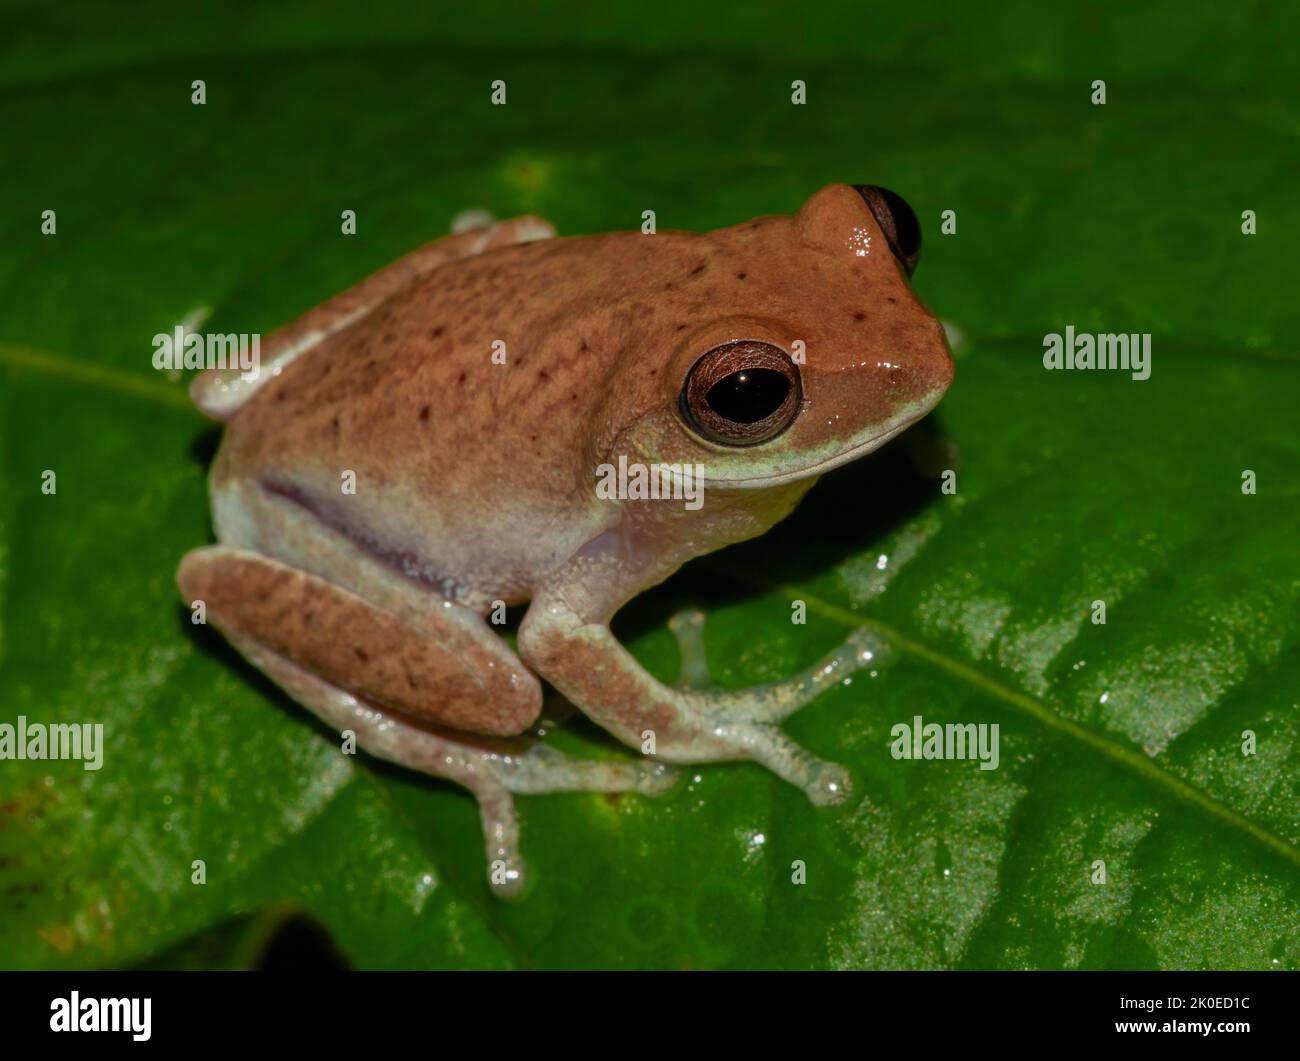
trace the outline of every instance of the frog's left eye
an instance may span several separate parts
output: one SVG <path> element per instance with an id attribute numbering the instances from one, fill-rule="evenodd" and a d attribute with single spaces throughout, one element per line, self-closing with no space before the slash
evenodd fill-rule
<path id="1" fill-rule="evenodd" d="M 704 438 L 723 445 L 744 446 L 768 441 L 785 431 L 797 414 L 802 402 L 801 382 L 797 368 L 785 351 L 774 345 L 760 341 L 738 340 L 715 347 L 701 356 L 690 369 L 682 386 L 679 405 L 687 424 Z"/>

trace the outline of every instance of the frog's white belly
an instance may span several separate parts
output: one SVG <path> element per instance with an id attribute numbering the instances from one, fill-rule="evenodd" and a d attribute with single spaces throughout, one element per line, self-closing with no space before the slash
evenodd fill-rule
<path id="1" fill-rule="evenodd" d="M 255 480 L 225 480 L 212 486 L 213 520 L 217 538 L 224 545 L 254 551 L 360 592 L 365 577 L 348 573 L 375 564 L 436 594 L 484 614 L 499 600 L 511 605 L 528 600 L 538 584 L 608 526 L 609 509 L 594 508 L 586 521 L 567 511 L 562 523 L 520 517 L 467 528 L 465 514 L 440 508 L 402 491 L 370 487 L 363 502 L 355 495 L 344 495 L 336 484 L 326 488 L 305 479 L 266 475 Z"/>

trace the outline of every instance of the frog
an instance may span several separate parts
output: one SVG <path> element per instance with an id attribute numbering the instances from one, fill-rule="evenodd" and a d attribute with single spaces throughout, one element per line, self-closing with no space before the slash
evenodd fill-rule
<path id="1" fill-rule="evenodd" d="M 922 229 L 904 198 L 880 186 L 835 183 L 818 190 L 793 213 L 762 216 L 707 233 L 642 230 L 566 237 L 532 214 L 448 235 L 425 244 L 267 336 L 256 373 L 213 368 L 194 377 L 189 392 L 198 409 L 224 426 L 208 480 L 215 543 L 185 553 L 176 576 L 183 603 L 202 611 L 240 655 L 322 723 L 370 755 L 463 787 L 478 801 L 491 892 L 516 898 L 528 883 L 515 796 L 558 792 L 662 794 L 688 765 L 751 761 L 799 788 L 819 807 L 842 803 L 852 790 L 849 771 L 808 751 L 780 728 L 787 717 L 889 650 L 865 625 L 802 673 L 745 690 L 660 682 L 615 638 L 610 623 L 625 604 L 696 558 L 762 534 L 787 516 L 822 474 L 875 451 L 933 410 L 954 378 L 944 327 L 911 290 Z M 543 682 L 631 751 L 622 758 L 569 756 L 543 737 Z M 594 488 L 602 467 L 650 467 L 670 486 L 694 475 L 697 504 L 675 489 L 611 496 Z M 511 644 L 497 619 L 525 605 Z"/>

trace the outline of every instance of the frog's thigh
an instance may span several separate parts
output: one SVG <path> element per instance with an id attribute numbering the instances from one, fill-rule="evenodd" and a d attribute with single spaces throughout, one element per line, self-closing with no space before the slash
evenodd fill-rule
<path id="1" fill-rule="evenodd" d="M 500 247 L 554 237 L 556 229 L 541 218 L 528 215 L 435 240 L 411 252 L 271 334 L 260 346 L 260 369 L 254 378 L 245 378 L 238 369 L 209 369 L 197 375 L 190 385 L 190 395 L 197 408 L 219 422 L 230 419 L 262 385 L 280 373 L 289 363 L 327 338 L 359 320 L 383 300 L 439 266 Z"/>
<path id="2" fill-rule="evenodd" d="M 430 592 L 428 607 L 417 615 L 410 609 L 387 609 L 330 582 L 256 553 L 219 546 L 192 551 L 183 559 L 177 578 L 186 601 L 204 600 L 207 617 L 231 638 L 261 646 L 331 684 L 368 700 L 438 724 L 485 735 L 517 735 L 534 724 L 541 710 L 540 682 L 478 616 Z"/>

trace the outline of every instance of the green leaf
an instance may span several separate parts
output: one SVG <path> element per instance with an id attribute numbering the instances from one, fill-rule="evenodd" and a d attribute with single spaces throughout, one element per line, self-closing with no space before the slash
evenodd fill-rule
<path id="1" fill-rule="evenodd" d="M 189 14 L 151 3 L 127 24 L 84 3 L 10 13 L 0 56 L 0 124 L 12 140 L 0 187 L 0 721 L 103 723 L 105 763 L 0 761 L 0 967 L 243 966 L 260 962 L 283 925 L 316 924 L 343 961 L 362 967 L 1300 968 L 1300 607 L 1296 312 L 1292 296 L 1296 112 L 1289 53 L 1253 43 L 1295 37 L 1296 9 L 1265 3 L 1186 9 L 1168 26 L 1109 1 L 1072 15 L 953 4 L 945 14 L 844 5 L 810 17 L 755 3 L 729 13 L 577 5 L 418 17 L 393 5 L 256 5 Z M 487 894 L 476 806 L 464 791 L 367 760 L 341 758 L 331 736 L 179 608 L 172 576 L 183 552 L 211 540 L 204 479 L 216 431 L 189 408 L 183 384 L 151 369 L 151 339 L 203 305 L 212 331 L 266 332 L 444 229 L 462 208 L 546 214 L 567 234 L 634 227 L 649 208 L 663 227 L 705 229 L 792 208 L 832 179 L 881 183 L 907 195 L 927 229 L 917 291 L 960 332 L 957 380 L 929 430 L 826 478 L 792 517 L 764 538 L 695 563 L 624 610 L 615 629 L 653 673 L 671 681 L 678 663 L 665 620 L 682 605 L 703 606 L 713 677 L 731 688 L 790 675 L 865 623 L 893 643 L 893 663 L 826 694 L 787 725 L 812 751 L 852 768 L 857 796 L 844 809 L 821 809 L 754 765 L 698 767 L 665 797 L 548 796 L 521 800 L 523 843 L 537 883 L 523 902 L 502 905 Z M 1065 328 L 1153 333 L 1152 377 L 1042 370 L 1042 335 Z M 893 759 L 891 729 L 914 718 L 1000 726 L 1000 765 Z M 576 754 L 626 755 L 582 719 L 569 719 L 552 738 Z M 958 476 L 949 496 L 914 470 L 917 446 Z M 508 106 L 487 105 L 495 77 L 509 82 Z M 358 235 L 339 235 L 340 210 L 357 210 Z M 190 105 L 193 79 L 207 80 L 207 106 Z M 1240 233 L 1242 210 L 1258 212 L 1258 236 Z M 791 80 L 807 82 L 807 106 L 790 104 Z M 958 212 L 957 234 L 938 234 L 944 209 Z M 808 624 L 790 623 L 792 599 L 808 602 Z M 1104 108 L 1088 102 L 1096 78 L 1109 86 Z M 40 234 L 45 209 L 57 211 L 58 235 Z"/>

